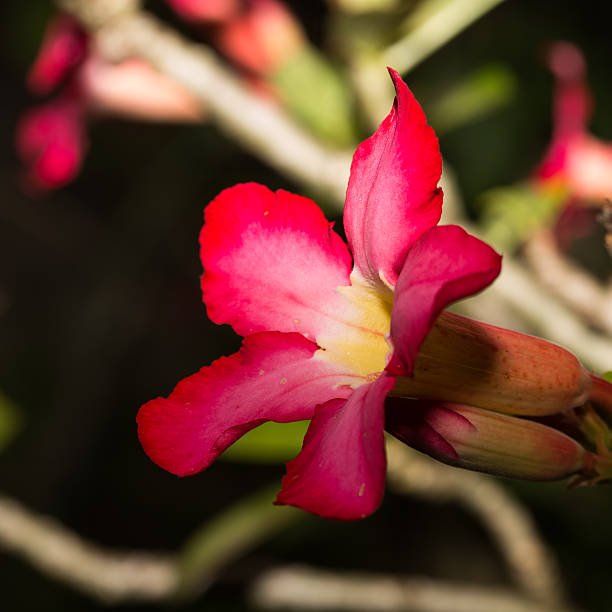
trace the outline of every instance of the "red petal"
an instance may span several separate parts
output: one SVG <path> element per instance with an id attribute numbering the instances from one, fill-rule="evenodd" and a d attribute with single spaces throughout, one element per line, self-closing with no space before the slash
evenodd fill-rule
<path id="1" fill-rule="evenodd" d="M 437 139 L 420 106 L 406 85 L 395 71 L 389 70 L 396 89 L 396 98 L 393 108 L 374 135 L 360 145 L 353 158 L 347 194 L 344 222 L 347 238 L 355 260 L 355 266 L 364 278 L 375 284 L 379 283 L 382 276 L 391 286 L 395 284 L 410 246 L 429 228 L 436 225 L 441 215 L 442 191 L 437 186 L 441 173 L 442 166 Z"/>
<path id="2" fill-rule="evenodd" d="M 355 382 L 355 378 L 344 374 L 335 366 L 318 359 L 316 345 L 297 334 L 284 334 L 271 332 L 258 334 L 246 338 L 240 351 L 228 358 L 224 357 L 180 382 L 168 398 L 157 398 L 142 406 L 137 417 L 139 437 L 145 451 L 152 460 L 163 468 L 178 475 L 187 475 L 203 470 L 224 450 L 246 432 L 265 421 L 287 422 L 310 419 L 316 405 L 334 398 L 345 398 L 351 393 L 347 385 Z"/>
<path id="3" fill-rule="evenodd" d="M 28 85 L 32 91 L 38 94 L 44 94 L 49 92 L 68 76 L 73 69 L 83 60 L 87 52 L 88 42 L 88 35 L 74 18 L 63 15 L 59 15 L 50 20 L 47 26 L 38 55 L 27 77 Z"/>
<path id="4" fill-rule="evenodd" d="M 282 490 L 278 495 L 276 503 L 293 505 L 323 517 L 347 520 L 361 519 L 372 513 L 380 504 L 383 496 L 386 463 L 384 448 L 384 403 L 386 395 L 395 383 L 394 378 L 384 375 L 374 382 L 357 388 L 347 400 L 332 400 L 318 407 L 307 433 L 302 450 L 296 458 L 287 464 L 287 473 L 282 482 Z"/>
<path id="5" fill-rule="evenodd" d="M 215 22 L 223 22 L 237 17 L 241 9 L 239 0 L 166 0 L 169 5 L 184 19 L 198 23 Z"/>
<path id="6" fill-rule="evenodd" d="M 351 257 L 346 246 L 312 200 L 283 191 L 273 192 L 261 185 L 250 183 L 235 186 L 224 191 L 205 209 L 205 222 L 200 238 L 203 267 L 202 290 L 209 317 L 216 323 L 229 323 L 241 335 L 245 336 L 258 331 L 298 332 L 312 339 L 333 325 L 339 311 L 347 307 L 346 300 L 335 290 L 339 286 L 350 284 Z"/>
<path id="7" fill-rule="evenodd" d="M 16 143 L 17 151 L 23 162 L 28 166 L 27 177 L 29 186 L 37 190 L 53 189 L 59 187 L 75 178 L 80 168 L 87 144 L 83 111 L 79 104 L 70 100 L 61 99 L 45 105 L 31 109 L 25 113 L 18 123 L 16 131 Z"/>
<path id="8" fill-rule="evenodd" d="M 486 287 L 497 277 L 501 268 L 501 256 L 484 242 L 470 235 L 459 226 L 436 226 L 426 232 L 409 252 L 396 287 L 391 322 L 391 337 L 395 352 L 386 370 L 395 375 L 409 375 L 412 371 L 419 347 L 441 311 L 452 302 L 474 294 Z"/>

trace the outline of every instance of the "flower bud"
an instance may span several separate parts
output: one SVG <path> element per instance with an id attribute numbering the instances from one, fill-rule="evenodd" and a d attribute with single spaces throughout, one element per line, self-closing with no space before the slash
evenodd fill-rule
<path id="1" fill-rule="evenodd" d="M 550 427 L 525 419 L 501 414 L 464 405 L 419 401 L 409 402 L 397 398 L 386 400 L 386 430 L 408 445 L 447 464 L 497 475 L 526 480 L 543 481 L 558 480 L 580 472 L 588 477 L 593 475 L 593 456 L 572 438 Z"/>
<path id="2" fill-rule="evenodd" d="M 420 348 L 412 377 L 398 377 L 396 385 L 389 395 L 396 397 L 408 397 L 461 403 L 509 414 L 538 416 L 559 413 L 582 404 L 588 399 L 591 386 L 591 377 L 571 353 L 556 345 L 538 338 L 482 323 L 445 311 L 439 317 Z"/>
<path id="3" fill-rule="evenodd" d="M 305 45 L 304 35 L 299 24 L 285 5 L 277 0 L 253 0 L 243 14 L 236 17 L 218 31 L 216 42 L 220 50 L 239 65 L 258 74 L 267 74 L 277 69 L 292 56 L 299 52 Z"/>

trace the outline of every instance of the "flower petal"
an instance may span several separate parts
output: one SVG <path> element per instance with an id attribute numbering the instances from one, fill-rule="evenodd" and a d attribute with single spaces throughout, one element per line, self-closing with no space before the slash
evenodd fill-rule
<path id="1" fill-rule="evenodd" d="M 202 261 L 204 268 L 202 283 L 203 297 L 210 319 L 219 324 L 228 323 L 242 336 L 261 331 L 298 332 L 314 340 L 347 304 L 336 290 L 338 286 L 350 285 L 351 258 L 346 246 L 319 209 L 311 200 L 284 191 L 272 192 L 263 186 L 252 183 L 238 185 L 223 191 L 205 210 L 205 223 L 200 236 Z"/>
<path id="2" fill-rule="evenodd" d="M 239 352 L 227 358 L 223 357 L 180 382 L 168 398 L 157 398 L 142 406 L 137 417 L 139 437 L 145 451 L 152 460 L 166 470 L 181 476 L 195 473 L 204 469 L 222 452 L 242 435 L 265 421 L 288 422 L 312 418 L 315 405 L 336 398 L 346 398 L 351 392 L 345 385 L 355 382 L 355 378 L 344 374 L 340 369 L 318 358 L 316 345 L 299 334 L 284 334 L 271 332 L 252 335 L 245 339 Z"/>
<path id="3" fill-rule="evenodd" d="M 39 95 L 47 94 L 69 76 L 85 57 L 88 51 L 89 41 L 89 36 L 84 28 L 72 17 L 61 14 L 52 18 L 48 24 L 36 59 L 27 76 L 28 85 L 31 91 Z"/>
<path id="4" fill-rule="evenodd" d="M 466 232 L 458 226 L 449 225 L 435 227 L 426 232 L 408 253 L 395 290 L 395 297 L 391 321 L 391 339 L 395 350 L 387 369 L 392 375 L 411 375 L 419 347 L 441 311 L 452 302 L 474 294 L 486 287 L 498 276 L 501 268 L 501 256 L 485 243 Z"/>
<path id="5" fill-rule="evenodd" d="M 410 246 L 429 228 L 436 225 L 441 215 L 442 191 L 437 185 L 441 174 L 442 164 L 437 139 L 420 106 L 406 85 L 395 71 L 389 70 L 396 89 L 396 97 L 392 110 L 373 136 L 359 146 L 353 158 L 347 194 L 344 222 L 347 238 L 355 260 L 355 267 L 365 279 L 374 284 L 380 284 L 381 278 L 388 284 L 395 285 Z"/>
<path id="6" fill-rule="evenodd" d="M 296 458 L 287 464 L 287 473 L 282 482 L 282 489 L 275 503 L 293 505 L 320 516 L 345 520 L 358 520 L 370 514 L 379 506 L 383 495 L 386 464 L 384 446 L 384 401 L 387 393 L 394 385 L 394 378 L 384 374 L 372 383 L 358 387 L 347 400 L 334 399 L 318 407 L 305 438 L 302 450 Z"/>
<path id="7" fill-rule="evenodd" d="M 74 179 L 79 172 L 87 147 L 86 125 L 83 110 L 77 100 L 61 99 L 27 110 L 18 123 L 15 136 L 17 152 L 26 167 L 26 185 L 34 191 L 43 191 L 60 187 Z"/>

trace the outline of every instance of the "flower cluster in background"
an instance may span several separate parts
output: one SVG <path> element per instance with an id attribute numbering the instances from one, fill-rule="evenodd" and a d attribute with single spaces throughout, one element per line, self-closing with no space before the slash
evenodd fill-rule
<path id="1" fill-rule="evenodd" d="M 201 108 L 192 96 L 173 81 L 159 73 L 141 59 L 128 59 L 115 64 L 104 59 L 96 50 L 93 40 L 72 17 L 57 14 L 49 23 L 37 57 L 29 73 L 27 81 L 29 89 L 38 96 L 51 96 L 46 102 L 25 112 L 18 124 L 16 132 L 17 150 L 26 167 L 25 188 L 34 193 L 60 187 L 74 179 L 79 171 L 88 147 L 87 124 L 96 117 L 107 115 L 154 121 L 197 121 L 203 117 Z"/>

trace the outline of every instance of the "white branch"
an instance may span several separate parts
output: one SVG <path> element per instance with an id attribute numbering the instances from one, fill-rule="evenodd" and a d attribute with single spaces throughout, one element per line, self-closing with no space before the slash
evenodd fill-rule
<path id="1" fill-rule="evenodd" d="M 87 542 L 51 518 L 38 515 L 4 496 L 0 496 L 0 546 L 26 559 L 41 572 L 69 584 L 80 591 L 110 603 L 121 601 L 155 601 L 167 598 L 174 592 L 178 583 L 178 571 L 174 559 L 168 556 L 131 552 L 108 551 Z"/>
<path id="2" fill-rule="evenodd" d="M 504 0 L 444 0 L 430 3 L 437 7 L 420 23 L 402 38 L 388 48 L 383 54 L 383 62 L 393 67 L 401 73 L 406 73 L 494 7 Z"/>
<path id="3" fill-rule="evenodd" d="M 106 0 L 92 0 L 85 2 L 74 0 L 63 0 L 59 3 L 97 34 L 97 42 L 102 52 L 113 60 L 134 55 L 146 60 L 163 73 L 172 78 L 196 96 L 221 127 L 238 141 L 278 170 L 327 195 L 335 203 L 343 205 L 351 157 L 350 152 L 333 150 L 323 145 L 293 121 L 278 105 L 247 90 L 240 80 L 215 57 L 214 53 L 203 45 L 189 42 L 145 12 L 124 12 L 98 21 L 98 14 L 90 8 L 98 3 L 104 5 Z"/>
<path id="4" fill-rule="evenodd" d="M 443 502 L 453 501 L 462 505 L 475 514 L 490 532 L 511 569 L 517 583 L 530 598 L 552 607 L 559 606 L 564 597 L 559 574 L 553 555 L 541 540 L 530 516 L 524 506 L 494 479 L 478 473 L 446 466 L 412 450 L 393 438 L 387 437 L 388 481 L 390 487 L 400 493 L 422 496 L 432 501 Z"/>
<path id="5" fill-rule="evenodd" d="M 297 611 L 330 610 L 353 612 L 561 612 L 561 608 L 543 606 L 501 588 L 473 586 L 423 578 L 400 578 L 359 573 L 339 574 L 298 566 L 270 570 L 256 580 L 251 591 L 251 598 L 255 605 L 266 610 L 293 610 Z"/>
<path id="6" fill-rule="evenodd" d="M 542 284 L 555 295 L 585 318 L 587 323 L 596 325 L 602 329 L 608 334 L 612 336 L 612 291 L 605 288 L 584 270 L 572 262 L 559 251 L 551 232 L 544 230 L 533 236 L 525 245 L 525 255 L 531 267 Z M 608 361 L 608 369 L 612 368 L 612 362 Z"/>

